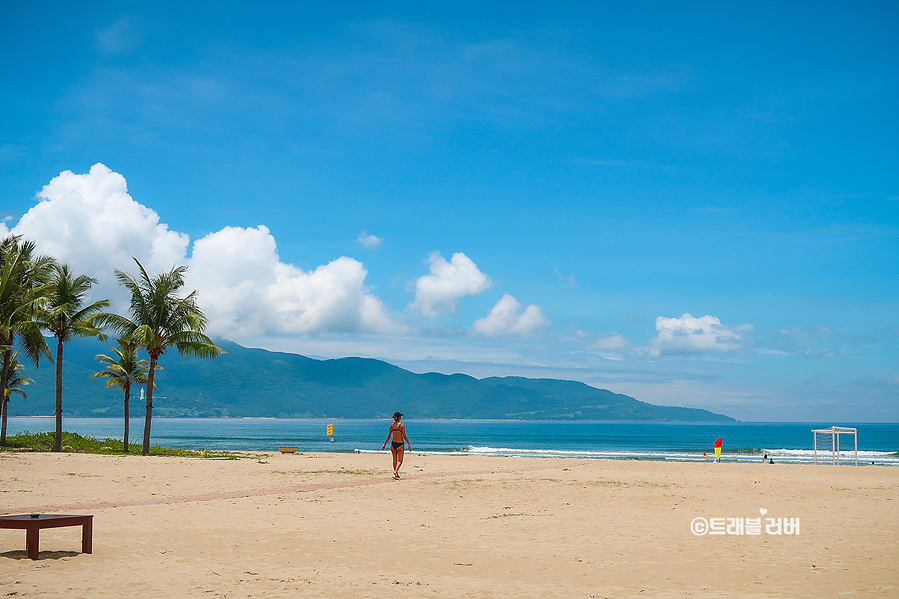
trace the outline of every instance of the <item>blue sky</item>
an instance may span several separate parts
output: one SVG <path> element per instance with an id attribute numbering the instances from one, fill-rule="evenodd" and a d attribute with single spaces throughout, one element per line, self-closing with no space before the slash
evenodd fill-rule
<path id="1" fill-rule="evenodd" d="M 899 2 L 675 3 L 666 2 L 448 3 L 432 6 L 401 2 L 258 3 L 81 2 L 6 2 L 0 7 L 0 227 L 36 240 L 41 248 L 100 280 L 95 293 L 122 302 L 112 269 L 132 270 L 131 255 L 156 270 L 186 263 L 215 335 L 253 346 L 325 357 L 356 355 L 385 359 L 413 370 L 576 379 L 657 404 L 702 407 L 750 421 L 899 421 Z"/>

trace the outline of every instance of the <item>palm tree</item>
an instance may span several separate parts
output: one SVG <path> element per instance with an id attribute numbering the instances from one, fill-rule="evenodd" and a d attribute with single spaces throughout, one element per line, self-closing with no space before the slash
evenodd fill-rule
<path id="1" fill-rule="evenodd" d="M 0 368 L 0 408 L 2 423 L 0 427 L 0 446 L 6 442 L 7 407 L 8 397 L 5 391 L 12 373 L 14 344 L 16 340 L 35 366 L 39 367 L 39 359 L 43 355 L 52 361 L 52 355 L 34 317 L 49 292 L 48 277 L 54 261 L 48 256 L 34 256 L 35 243 L 28 241 L 22 241 L 20 236 L 9 236 L 0 241 L 0 354 L 2 361 Z"/>
<path id="2" fill-rule="evenodd" d="M 4 391 L 5 395 L 4 399 L 4 403 L 8 402 L 12 393 L 18 393 L 22 395 L 23 399 L 27 399 L 27 395 L 22 387 L 29 384 L 36 384 L 33 379 L 24 375 L 24 365 L 17 360 L 18 352 L 14 352 L 12 356 L 10 370 L 10 376 Z"/>
<path id="3" fill-rule="evenodd" d="M 179 293 L 184 284 L 185 266 L 174 267 L 171 271 L 160 273 L 151 278 L 139 261 L 135 258 L 140 274 L 138 278 L 119 270 L 115 271 L 117 281 L 131 292 L 130 312 L 131 320 L 119 315 L 107 314 L 100 319 L 103 324 L 121 333 L 122 338 L 131 341 L 145 350 L 150 359 L 146 390 L 146 410 L 142 454 L 146 456 L 149 452 L 155 370 L 159 359 L 168 349 L 175 347 L 180 354 L 204 358 L 216 358 L 225 351 L 214 344 L 203 332 L 208 324 L 208 320 L 196 303 L 197 292 L 193 291 L 185 297 L 179 297 Z"/>
<path id="4" fill-rule="evenodd" d="M 96 323 L 99 316 L 111 305 L 111 301 L 107 299 L 97 301 L 85 306 L 85 296 L 96 280 L 85 275 L 75 276 L 65 264 L 54 266 L 49 295 L 39 316 L 41 326 L 52 333 L 57 340 L 56 361 L 56 432 L 53 451 L 61 452 L 62 430 L 62 389 L 63 345 L 75 337 L 96 337 L 103 341 L 106 337 Z"/>
<path id="5" fill-rule="evenodd" d="M 116 357 L 100 354 L 96 355 L 96 359 L 105 369 L 89 376 L 92 378 L 106 378 L 106 388 L 117 387 L 124 391 L 124 453 L 128 453 L 129 433 L 129 407 L 131 386 L 135 383 L 142 385 L 148 382 L 149 363 L 146 359 L 137 360 L 137 346 L 132 342 L 121 339 L 117 339 L 119 349 L 111 348 Z"/>

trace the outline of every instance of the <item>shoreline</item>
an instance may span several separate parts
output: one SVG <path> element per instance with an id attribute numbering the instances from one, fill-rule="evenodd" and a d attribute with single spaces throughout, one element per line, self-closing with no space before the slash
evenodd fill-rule
<path id="1" fill-rule="evenodd" d="M 575 422 L 419 420 L 407 421 L 413 428 L 413 447 L 438 455 L 468 455 L 566 457 L 590 459 L 627 459 L 701 462 L 711 459 L 714 440 L 724 436 L 723 460 L 748 463 L 760 462 L 766 453 L 775 463 L 814 463 L 812 424 L 737 424 L 722 426 L 695 424 L 643 422 Z M 151 444 L 180 449 L 222 451 L 273 451 L 279 446 L 297 446 L 302 451 L 364 452 L 379 449 L 383 439 L 382 420 L 294 420 L 239 418 L 203 419 L 160 419 L 155 423 Z M 859 450 L 858 463 L 899 467 L 899 424 L 858 425 Z M 121 440 L 122 422 L 115 418 L 68 419 L 63 428 L 96 439 Z M 13 417 L 8 433 L 52 431 L 54 419 Z M 843 446 L 839 462 L 853 464 L 856 456 L 851 445 L 848 452 Z M 817 455 L 818 463 L 831 462 L 829 446 L 825 449 L 819 444 Z M 132 431 L 140 432 L 143 420 L 132 419 Z M 326 436 L 326 425 L 333 423 L 335 435 Z M 132 435 L 131 443 L 142 443 L 140 436 Z"/>
<path id="2" fill-rule="evenodd" d="M 781 469 L 752 464 L 423 455 L 407 452 L 400 482 L 392 480 L 389 457 L 383 454 L 243 452 L 245 459 L 223 460 L 172 457 L 0 452 L 0 512 L 62 511 L 94 514 L 93 555 L 80 554 L 80 532 L 70 528 L 42 530 L 40 561 L 25 559 L 23 531 L 0 530 L 0 586 L 23 596 L 59 598 L 79 596 L 228 597 L 574 597 L 819 597 L 847 593 L 865 597 L 889 597 L 899 592 L 899 517 L 899 469 L 782 464 Z M 695 518 L 799 518 L 799 534 L 696 534 L 690 529 Z"/>
<path id="3" fill-rule="evenodd" d="M 526 423 L 530 422 L 541 423 L 633 423 L 718 425 L 723 426 L 746 425 L 797 425 L 824 426 L 826 422 L 816 421 L 764 421 L 734 420 L 730 421 L 700 420 L 620 420 L 570 419 L 526 419 L 504 418 L 427 418 L 421 417 L 406 419 L 411 422 L 517 422 Z M 153 419 L 178 420 L 279 420 L 321 422 L 334 421 L 368 421 L 391 422 L 392 418 L 388 416 L 377 418 L 332 417 L 298 418 L 287 418 L 264 416 L 170 416 L 153 414 Z M 124 416 L 65 416 L 65 419 L 100 420 L 122 420 Z M 899 422 L 848 421 L 842 423 L 850 425 L 899 425 Z M 9 418 L 56 418 L 54 413 L 42 415 L 10 415 Z M 133 416 L 130 420 L 143 420 L 145 416 Z"/>

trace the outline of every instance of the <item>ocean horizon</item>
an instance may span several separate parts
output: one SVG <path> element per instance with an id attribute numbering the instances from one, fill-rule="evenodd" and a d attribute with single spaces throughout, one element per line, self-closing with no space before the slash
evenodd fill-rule
<path id="1" fill-rule="evenodd" d="M 723 437 L 722 462 L 754 463 L 766 455 L 776 463 L 815 463 L 813 429 L 829 428 L 834 423 L 744 423 L 609 421 L 431 420 L 404 419 L 414 453 L 428 454 L 628 460 L 710 461 L 715 440 Z M 150 444 L 174 448 L 246 451 L 276 451 L 279 446 L 297 446 L 299 452 L 380 452 L 391 420 L 238 418 L 153 418 Z M 858 430 L 858 465 L 899 466 L 899 423 L 838 423 Z M 121 439 L 124 431 L 121 418 L 65 418 L 63 430 L 99 439 Z M 8 435 L 55 431 L 55 416 L 9 417 Z M 833 455 L 829 441 L 823 448 L 819 437 L 817 463 L 855 464 L 855 454 L 852 436 L 842 436 L 839 454 Z M 140 417 L 130 420 L 130 442 L 141 444 L 144 421 Z M 327 424 L 334 424 L 331 438 L 326 433 Z"/>

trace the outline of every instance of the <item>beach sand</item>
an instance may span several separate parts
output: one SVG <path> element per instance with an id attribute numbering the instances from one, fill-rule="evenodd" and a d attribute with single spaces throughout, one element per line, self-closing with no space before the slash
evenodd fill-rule
<path id="1" fill-rule="evenodd" d="M 392 480 L 389 454 L 252 454 L 238 461 L 177 458 L 0 452 L 0 513 L 94 514 L 93 555 L 81 554 L 79 527 L 42 530 L 39 561 L 26 559 L 24 530 L 0 530 L 0 596 L 55 598 L 320 597 L 374 598 L 667 597 L 899 597 L 899 468 L 830 466 L 603 461 L 406 455 L 403 481 Z M 694 535 L 690 524 L 696 518 L 762 518 L 761 535 Z M 768 535 L 765 518 L 799 518 L 799 535 Z"/>

